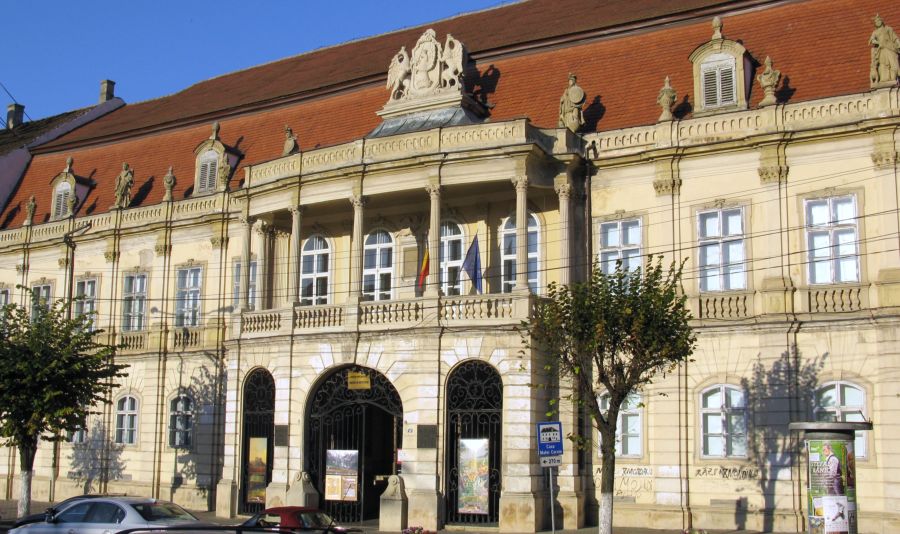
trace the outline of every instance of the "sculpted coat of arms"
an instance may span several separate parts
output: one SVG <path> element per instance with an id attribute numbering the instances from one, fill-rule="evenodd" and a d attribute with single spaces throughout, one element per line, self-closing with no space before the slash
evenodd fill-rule
<path id="1" fill-rule="evenodd" d="M 464 69 L 467 58 L 465 47 L 448 33 L 443 47 L 438 41 L 434 30 L 428 28 L 418 40 L 410 55 L 404 47 L 394 56 L 388 69 L 387 86 L 392 92 L 388 103 L 450 92 L 462 93 Z"/>

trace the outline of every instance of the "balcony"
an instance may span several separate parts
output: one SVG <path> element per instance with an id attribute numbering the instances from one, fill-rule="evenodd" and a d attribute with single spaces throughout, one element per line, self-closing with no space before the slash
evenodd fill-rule
<path id="1" fill-rule="evenodd" d="M 532 296 L 527 294 L 490 294 L 486 295 L 454 296 L 432 298 L 428 297 L 352 303 L 337 305 L 297 306 L 286 308 L 245 312 L 234 317 L 230 339 L 249 339 L 292 334 L 331 333 L 352 331 L 373 332 L 447 326 L 489 327 L 504 326 L 516 326 L 529 318 L 532 300 Z"/>

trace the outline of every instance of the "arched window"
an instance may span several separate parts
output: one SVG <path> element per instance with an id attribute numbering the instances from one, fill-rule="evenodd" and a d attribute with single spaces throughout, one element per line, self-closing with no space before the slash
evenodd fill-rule
<path id="1" fill-rule="evenodd" d="M 446 221 L 441 224 L 441 233 L 439 255 L 440 283 L 443 295 L 460 295 L 462 291 L 461 273 L 463 260 L 463 247 L 464 235 L 459 225 L 453 222 Z"/>
<path id="2" fill-rule="evenodd" d="M 363 300 L 390 300 L 392 296 L 393 262 L 393 243 L 390 234 L 382 230 L 370 233 L 366 238 L 364 244 L 363 289 Z"/>
<path id="3" fill-rule="evenodd" d="M 63 218 L 69 215 L 69 197 L 73 194 L 71 185 L 65 181 L 61 181 L 56 187 L 54 191 L 53 210 L 53 218 L 56 219 Z"/>
<path id="4" fill-rule="evenodd" d="M 200 157 L 198 163 L 197 192 L 202 193 L 210 192 L 216 190 L 217 182 L 219 153 L 211 149 L 204 152 Z"/>
<path id="5" fill-rule="evenodd" d="M 825 384 L 816 391 L 814 411 L 814 416 L 817 421 L 842 422 L 866 422 L 866 403 L 865 392 L 863 388 L 851 382 L 837 381 Z M 867 457 L 867 443 L 865 431 L 857 431 L 854 446 L 856 458 L 863 458 Z"/>
<path id="6" fill-rule="evenodd" d="M 193 409 L 193 400 L 190 396 L 184 395 L 180 395 L 171 400 L 170 405 L 169 436 L 169 446 L 173 448 L 190 448 L 192 441 Z"/>
<path id="7" fill-rule="evenodd" d="M 620 407 L 617 424 L 615 452 L 617 457 L 638 457 L 642 455 L 642 399 L 640 393 L 630 393 Z M 604 394 L 600 399 L 600 409 L 605 413 L 609 408 L 609 394 Z"/>
<path id="8" fill-rule="evenodd" d="M 747 457 L 747 415 L 746 404 L 743 392 L 739 388 L 728 385 L 719 384 L 706 389 L 701 394 L 701 413 L 702 455 L 708 457 Z"/>
<path id="9" fill-rule="evenodd" d="M 516 272 L 516 250 L 517 246 L 516 239 L 516 223 L 515 214 L 506 219 L 501 233 L 502 251 L 502 289 L 504 293 L 510 292 L 515 288 Z M 529 211 L 527 230 L 527 259 L 528 283 L 532 293 L 537 293 L 539 282 L 538 264 L 539 256 L 539 224 L 535 215 Z"/>
<path id="10" fill-rule="evenodd" d="M 135 444 L 137 440 L 138 416 L 138 403 L 136 398 L 132 396 L 124 396 L 117 401 L 116 408 L 116 427 L 115 442 L 118 444 Z"/>
<path id="11" fill-rule="evenodd" d="M 329 260 L 330 248 L 327 241 L 321 236 L 315 235 L 308 238 L 302 247 L 301 264 L 300 305 L 316 305 L 328 303 L 329 268 Z"/>

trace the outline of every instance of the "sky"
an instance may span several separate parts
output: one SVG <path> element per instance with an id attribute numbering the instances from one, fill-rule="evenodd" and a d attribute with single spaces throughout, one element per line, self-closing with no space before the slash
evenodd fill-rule
<path id="1" fill-rule="evenodd" d="M 0 64 L 0 99 L 4 111 L 12 101 L 25 105 L 26 120 L 34 120 L 98 103 L 100 80 L 109 79 L 116 81 L 115 94 L 130 104 L 174 93 L 202 80 L 331 45 L 418 25 L 463 13 L 509 3 L 498 0 L 349 0 L 337 1 L 277 0 L 17 0 L 3 3 L 0 20 L 4 43 Z"/>

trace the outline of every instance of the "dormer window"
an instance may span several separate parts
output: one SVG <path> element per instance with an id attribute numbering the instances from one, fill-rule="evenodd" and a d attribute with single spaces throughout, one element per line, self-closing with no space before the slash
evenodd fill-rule
<path id="1" fill-rule="evenodd" d="M 69 215 L 69 200 L 72 194 L 72 187 L 68 182 L 62 181 L 56 187 L 54 191 L 53 205 L 53 209 L 52 213 L 53 219 L 59 219 L 64 218 Z"/>
<path id="2" fill-rule="evenodd" d="M 197 189 L 198 193 L 205 193 L 215 191 L 217 184 L 219 153 L 211 149 L 201 155 L 198 162 L 198 180 Z"/>
<path id="3" fill-rule="evenodd" d="M 735 70 L 735 58 L 725 54 L 713 54 L 700 66 L 703 95 L 703 108 L 706 109 L 732 105 L 736 103 Z"/>

